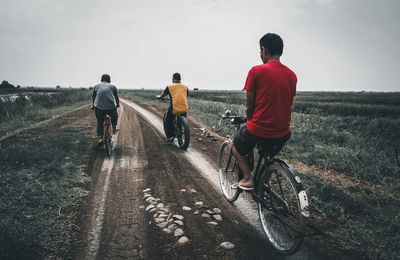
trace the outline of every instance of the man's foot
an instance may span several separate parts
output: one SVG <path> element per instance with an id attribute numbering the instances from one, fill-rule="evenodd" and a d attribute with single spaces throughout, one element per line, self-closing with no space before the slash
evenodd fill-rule
<path id="1" fill-rule="evenodd" d="M 252 179 L 247 179 L 243 178 L 243 179 L 239 181 L 238 186 L 238 188 L 243 189 L 241 190 L 249 191 L 254 189 L 254 184 Z"/>
<path id="2" fill-rule="evenodd" d="M 104 144 L 103 137 L 99 137 L 98 146 L 102 146 Z"/>
<path id="3" fill-rule="evenodd" d="M 169 143 L 167 142 L 173 142 L 175 137 L 169 137 L 171 138 L 166 138 L 165 142 Z"/>

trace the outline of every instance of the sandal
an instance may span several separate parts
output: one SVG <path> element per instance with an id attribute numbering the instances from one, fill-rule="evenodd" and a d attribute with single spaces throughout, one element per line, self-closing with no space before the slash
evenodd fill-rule
<path id="1" fill-rule="evenodd" d="M 252 187 L 247 187 L 241 186 L 239 183 L 237 187 L 238 187 L 238 188 L 243 190 L 248 191 L 254 190 L 254 186 Z"/>

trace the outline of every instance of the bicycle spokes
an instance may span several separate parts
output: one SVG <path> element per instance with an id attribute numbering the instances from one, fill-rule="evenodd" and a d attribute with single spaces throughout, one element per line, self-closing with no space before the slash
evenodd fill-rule
<path id="1" fill-rule="evenodd" d="M 289 176 L 283 173 L 285 169 L 281 167 L 276 167 L 276 169 L 271 169 L 267 177 L 264 178 L 261 188 L 260 196 L 259 209 L 260 218 L 266 235 L 273 246 L 279 251 L 285 253 L 287 252 L 292 253 L 299 247 L 302 237 L 303 229 L 302 217 L 300 213 L 297 194 L 297 190 Z"/>
<path id="2" fill-rule="evenodd" d="M 219 155 L 218 166 L 218 171 L 221 188 L 225 197 L 228 201 L 232 201 L 236 200 L 239 194 L 239 189 L 235 185 L 239 180 L 239 175 L 236 162 L 233 157 L 231 153 L 231 142 L 225 142 L 221 147 Z"/>

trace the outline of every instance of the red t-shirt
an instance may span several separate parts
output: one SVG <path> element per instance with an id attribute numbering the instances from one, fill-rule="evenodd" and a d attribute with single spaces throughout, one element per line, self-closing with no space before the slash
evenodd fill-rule
<path id="1" fill-rule="evenodd" d="M 255 109 L 251 119 L 247 123 L 247 130 L 255 136 L 263 138 L 279 138 L 288 134 L 290 130 L 291 113 L 292 109 L 293 99 L 296 93 L 296 88 L 297 78 L 294 72 L 284 65 L 279 61 L 269 61 L 268 63 L 256 66 L 251 69 L 248 74 L 245 85 L 244 90 L 255 93 Z"/>

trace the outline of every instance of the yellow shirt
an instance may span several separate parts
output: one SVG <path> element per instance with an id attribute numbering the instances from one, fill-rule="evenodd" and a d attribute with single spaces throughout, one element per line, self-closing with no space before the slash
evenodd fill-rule
<path id="1" fill-rule="evenodd" d="M 177 114 L 186 113 L 188 110 L 188 102 L 187 98 L 188 94 L 188 87 L 185 85 L 181 83 L 173 83 L 167 87 L 172 100 L 171 102 L 173 110 L 173 114 Z"/>

